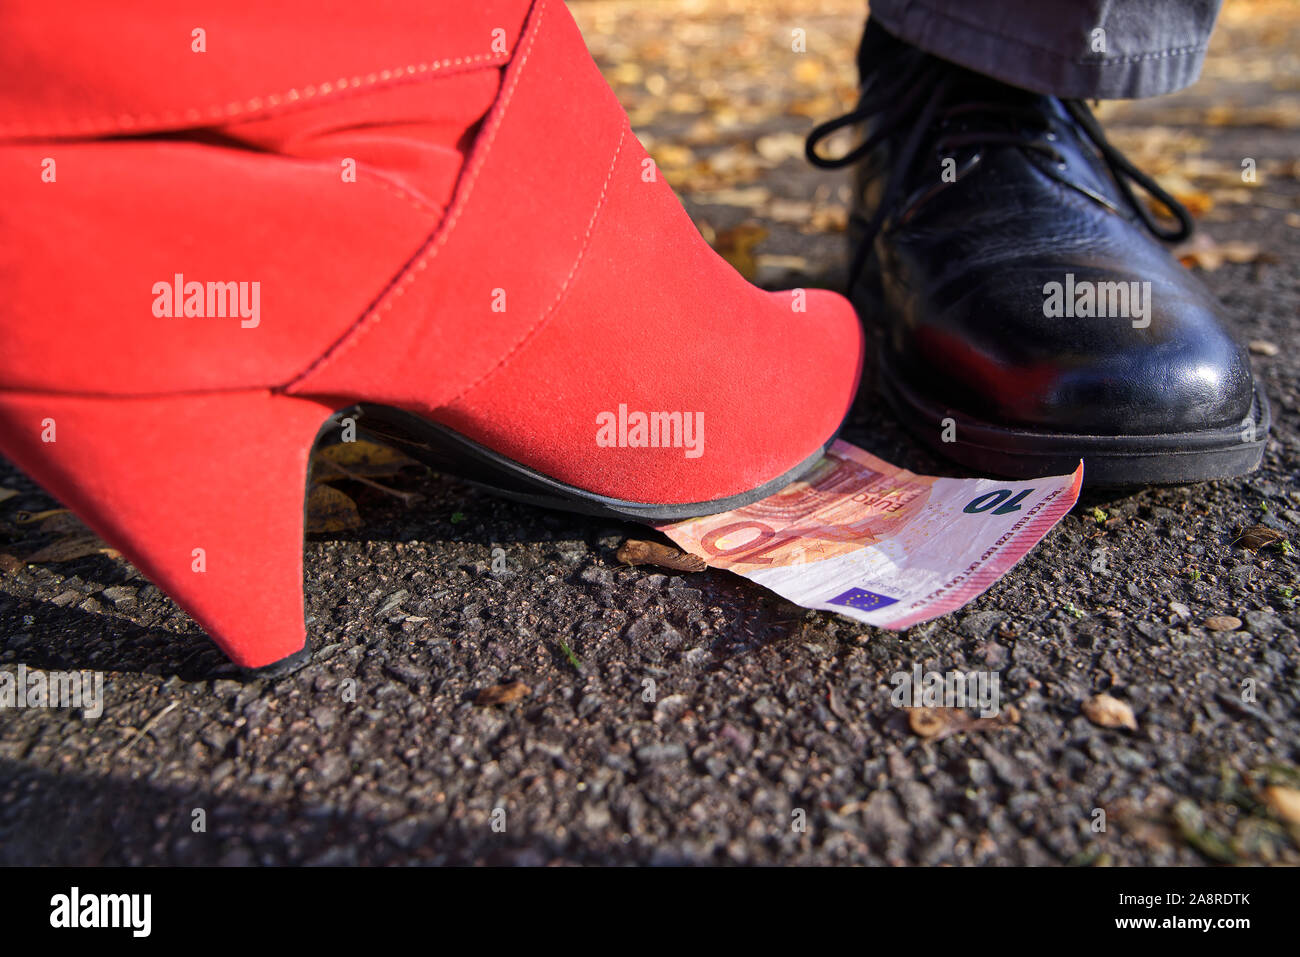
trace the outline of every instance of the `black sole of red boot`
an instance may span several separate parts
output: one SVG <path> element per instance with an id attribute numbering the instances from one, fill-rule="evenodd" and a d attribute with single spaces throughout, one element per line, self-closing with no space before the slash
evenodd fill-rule
<path id="1" fill-rule="evenodd" d="M 833 434 L 812 454 L 786 473 L 744 493 L 703 502 L 671 503 L 644 503 L 603 496 L 556 480 L 489 449 L 449 429 L 412 414 L 387 406 L 364 405 L 360 407 L 358 429 L 405 453 L 436 471 L 465 481 L 498 496 L 531 505 L 601 517 L 638 521 L 674 521 L 733 510 L 772 495 L 810 471 L 839 433 Z"/>

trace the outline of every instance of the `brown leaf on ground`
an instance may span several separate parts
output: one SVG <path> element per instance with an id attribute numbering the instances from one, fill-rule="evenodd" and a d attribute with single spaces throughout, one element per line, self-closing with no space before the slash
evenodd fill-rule
<path id="1" fill-rule="evenodd" d="M 1263 252 L 1258 244 L 1233 240 L 1219 243 L 1202 230 L 1172 250 L 1174 256 L 1186 267 L 1214 271 L 1225 263 L 1274 262 L 1274 257 Z"/>
<path id="2" fill-rule="evenodd" d="M 757 273 L 758 265 L 754 250 L 768 235 L 768 229 L 756 223 L 747 222 L 717 234 L 714 245 L 715 251 L 725 259 L 747 280 L 752 280 Z"/>
<path id="3" fill-rule="evenodd" d="M 829 205 L 815 209 L 808 223 L 808 228 L 814 232 L 843 232 L 847 229 L 848 211 L 846 207 L 839 205 Z"/>
<path id="4" fill-rule="evenodd" d="M 731 185 L 716 190 L 695 190 L 690 197 L 697 204 L 735 207 L 750 210 L 760 210 L 772 202 L 771 191 L 765 187 L 759 186 L 736 188 Z M 752 227 L 754 224 L 744 224 Z"/>
<path id="5" fill-rule="evenodd" d="M 39 522 L 38 531 L 44 534 L 58 534 L 70 537 L 79 537 L 93 534 L 81 521 L 76 515 L 66 510 L 60 510 L 55 514 L 51 514 Z"/>
<path id="6" fill-rule="evenodd" d="M 351 498 L 344 493 L 328 485 L 314 485 L 307 499 L 305 530 L 309 533 L 337 532 L 359 527 L 362 523 L 356 504 Z"/>
<path id="7" fill-rule="evenodd" d="M 1129 705 L 1107 694 L 1097 694 L 1085 700 L 1081 705 L 1081 709 L 1086 718 L 1094 724 L 1103 727 L 1123 727 L 1134 731 L 1138 730 L 1134 713 Z"/>
<path id="8" fill-rule="evenodd" d="M 1195 188 L 1180 177 L 1178 182 L 1170 183 L 1170 177 L 1165 177 L 1161 184 L 1168 190 L 1175 200 L 1183 205 L 1194 218 L 1200 218 L 1214 207 L 1214 199 L 1209 193 Z M 1158 217 L 1174 218 L 1167 206 L 1157 198 L 1147 198 L 1147 206 Z"/>
<path id="9" fill-rule="evenodd" d="M 627 539 L 616 553 L 617 560 L 626 564 L 635 565 L 649 564 L 673 570 L 688 572 L 700 572 L 706 570 L 707 564 L 699 557 L 683 551 L 673 546 L 651 541 Z"/>
<path id="10" fill-rule="evenodd" d="M 964 713 L 959 709 L 945 709 L 926 707 L 908 709 L 908 720 L 910 729 L 920 737 L 929 738 L 939 737 L 944 731 L 956 725 L 955 715 L 947 714 L 952 711 L 964 718 Z"/>
<path id="11" fill-rule="evenodd" d="M 507 704 L 517 701 L 531 694 L 531 688 L 520 680 L 481 689 L 475 697 L 475 704 L 481 706 L 491 706 Z"/>
<path id="12" fill-rule="evenodd" d="M 319 480 L 331 481 L 358 476 L 369 478 L 381 478 L 398 476 L 405 467 L 419 465 L 415 461 L 399 451 L 384 445 L 364 440 L 350 441 L 319 448 L 312 457 L 312 467 L 320 470 Z M 342 469 L 332 468 L 340 465 Z"/>
<path id="13" fill-rule="evenodd" d="M 357 482 L 399 499 L 409 506 L 424 499 L 420 493 L 402 491 L 378 482 L 377 478 L 397 477 L 408 466 L 422 467 L 419 463 L 393 448 L 373 442 L 359 440 L 326 447 L 318 451 L 312 458 L 311 479 L 312 483 L 351 481 Z"/>
<path id="14" fill-rule="evenodd" d="M 1174 795 L 1165 788 L 1158 785 L 1150 791 L 1138 796 L 1127 796 L 1120 798 L 1113 803 L 1103 804 L 1108 818 L 1108 824 L 1113 824 L 1133 839 L 1151 849 L 1167 846 L 1175 837 L 1175 829 L 1170 818 L 1170 811 L 1175 799 Z"/>
<path id="15" fill-rule="evenodd" d="M 13 574 L 24 567 L 26 563 L 12 554 L 0 552 L 0 572 L 7 574 Z"/>
<path id="16" fill-rule="evenodd" d="M 998 715 L 987 717 L 972 716 L 962 708 L 922 707 L 908 708 L 908 724 L 913 733 L 923 738 L 938 740 L 953 734 L 966 731 L 988 731 L 1018 724 L 1020 717 L 1018 709 L 1013 705 L 1006 705 Z"/>
<path id="17" fill-rule="evenodd" d="M 94 534 L 67 508 L 57 508 L 34 512 L 19 511 L 15 515 L 14 520 L 16 524 L 27 526 L 35 526 L 39 533 L 85 536 Z"/>
<path id="18" fill-rule="evenodd" d="M 40 549 L 27 557 L 26 561 L 32 564 L 57 563 L 69 561 L 100 554 L 115 558 L 120 557 L 120 553 L 110 547 L 100 539 L 92 534 L 85 534 L 61 539 Z"/>
<path id="19" fill-rule="evenodd" d="M 851 720 L 851 716 L 836 689 L 833 685 L 828 685 L 827 692 L 828 705 L 831 712 L 842 721 L 848 722 Z"/>
<path id="20" fill-rule="evenodd" d="M 52 517 L 71 513 L 69 509 L 63 508 L 56 508 L 33 512 L 22 510 L 15 513 L 14 518 L 15 523 L 21 525 L 38 524 Z"/>
<path id="21" fill-rule="evenodd" d="M 756 152 L 764 159 L 773 164 L 778 164 L 790 159 L 803 161 L 805 137 L 793 131 L 781 131 L 758 137 L 754 144 Z"/>
<path id="22" fill-rule="evenodd" d="M 1282 129 L 1290 129 L 1300 124 L 1300 101 L 1293 97 L 1279 97 L 1269 106 L 1245 106 L 1233 103 L 1220 103 L 1210 107 L 1204 112 L 1204 124 L 1211 126 L 1256 127 L 1270 127 Z"/>
<path id="23" fill-rule="evenodd" d="M 695 154 L 689 147 L 676 143 L 663 143 L 653 145 L 648 151 L 657 167 L 663 170 L 670 170 L 679 169 L 690 166 L 695 160 Z"/>
<path id="24" fill-rule="evenodd" d="M 1239 629 L 1242 625 L 1242 620 L 1234 616 L 1222 615 L 1220 616 L 1213 616 L 1204 620 L 1203 626 L 1209 630 L 1217 632 L 1230 632 Z"/>
<path id="25" fill-rule="evenodd" d="M 1263 525 L 1255 525 L 1245 528 L 1233 544 L 1247 550 L 1254 551 L 1279 541 L 1285 537 L 1281 532 Z"/>
<path id="26" fill-rule="evenodd" d="M 1290 824 L 1300 825 L 1300 790 L 1279 785 L 1271 785 L 1264 788 L 1263 792 L 1266 805 L 1280 819 Z"/>

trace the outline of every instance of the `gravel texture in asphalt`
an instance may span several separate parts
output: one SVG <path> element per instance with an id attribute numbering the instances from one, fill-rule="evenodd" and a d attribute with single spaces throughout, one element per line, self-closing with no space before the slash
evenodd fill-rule
<path id="1" fill-rule="evenodd" d="M 1280 541 L 1253 552 L 1234 542 L 1244 527 L 1261 524 L 1300 544 L 1300 358 L 1291 345 L 1300 330 L 1300 149 L 1296 13 L 1282 4 L 1244 1 L 1226 14 L 1200 84 L 1165 100 L 1108 106 L 1103 114 L 1117 141 L 1199 203 L 1203 230 L 1240 259 L 1203 273 L 1243 340 L 1260 340 L 1253 362 L 1272 399 L 1275 425 L 1260 472 L 1240 481 L 1085 498 L 1035 552 L 966 610 L 897 634 L 802 609 L 721 570 L 693 574 L 619 565 L 617 546 L 646 530 L 498 501 L 454 480 L 411 472 L 392 483 L 425 498 L 415 506 L 353 482 L 362 528 L 307 539 L 305 601 L 316 649 L 308 666 L 284 679 L 241 681 L 190 619 L 124 561 L 99 554 L 57 564 L 22 561 L 49 540 L 14 517 L 58 505 L 11 465 L 0 463 L 0 485 L 21 493 L 0 504 L 0 665 L 102 671 L 106 706 L 96 719 L 69 708 L 0 711 L 0 863 L 893 863 L 1164 864 L 1298 862 L 1300 846 L 1276 795 L 1300 785 L 1296 553 Z M 808 169 L 789 144 L 849 101 L 859 4 L 824 3 L 810 20 L 793 4 L 774 3 L 759 15 L 715 3 L 585 3 L 574 8 L 600 62 L 702 230 L 765 286 L 841 283 L 843 181 Z M 926 739 L 890 701 L 892 674 L 922 670 L 993 672 L 1019 717 Z M 916 472 L 961 474 L 917 448 L 882 407 L 869 380 L 844 438 Z M 1104 691 L 1132 707 L 1136 729 L 1100 727 L 1082 713 L 1084 700 Z M 808 60 L 782 60 L 791 24 L 807 26 Z M 478 704 L 480 692 L 517 680 L 514 702 Z M 1257 182 L 1240 182 L 1243 158 L 1257 161 Z"/>

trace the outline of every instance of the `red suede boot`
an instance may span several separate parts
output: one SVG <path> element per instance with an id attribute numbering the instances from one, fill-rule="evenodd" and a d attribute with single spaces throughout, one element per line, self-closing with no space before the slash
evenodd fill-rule
<path id="1" fill-rule="evenodd" d="M 0 448 L 178 601 L 237 664 L 256 668 L 300 656 L 305 646 L 301 585 L 302 500 L 309 450 L 332 411 L 362 403 L 364 421 L 402 429 L 439 461 L 473 480 L 526 501 L 622 517 L 675 518 L 728 509 L 778 489 L 816 460 L 845 417 L 856 388 L 863 343 L 848 302 L 821 290 L 766 293 L 749 285 L 707 247 L 637 141 L 560 0 L 445 5 L 405 1 L 345 7 L 322 23 L 314 8 L 211 12 L 206 23 L 163 3 L 89 8 L 76 18 L 35 6 L 0 22 L 0 57 L 27 65 L 25 83 L 0 89 L 0 171 L 7 199 L 1 208 Z"/>

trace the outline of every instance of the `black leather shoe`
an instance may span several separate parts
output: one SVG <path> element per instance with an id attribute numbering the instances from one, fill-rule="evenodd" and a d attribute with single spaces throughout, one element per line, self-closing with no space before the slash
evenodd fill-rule
<path id="1" fill-rule="evenodd" d="M 825 168 L 855 165 L 855 208 L 850 220 L 851 297 L 865 321 L 882 323 L 881 388 L 905 424 L 936 451 L 976 470 L 1020 478 L 1070 472 L 1082 457 L 1088 484 L 1110 486 L 1189 482 L 1241 475 L 1258 467 L 1269 425 L 1268 402 L 1252 376 L 1246 353 L 1222 327 L 1213 295 L 1156 241 L 1183 239 L 1193 226 L 1186 210 L 1110 145 L 1085 104 L 1022 91 L 923 53 L 869 23 L 859 54 L 863 93 L 855 111 L 814 129 L 806 145 L 810 161 Z M 862 142 L 843 156 L 826 159 L 816 148 L 831 132 L 860 126 Z M 1162 202 L 1179 222 L 1171 228 L 1160 223 L 1133 193 L 1134 183 Z"/>

